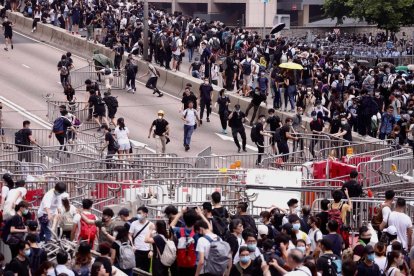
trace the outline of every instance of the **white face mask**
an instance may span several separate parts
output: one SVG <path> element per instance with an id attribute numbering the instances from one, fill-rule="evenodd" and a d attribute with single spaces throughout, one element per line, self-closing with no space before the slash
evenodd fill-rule
<path id="1" fill-rule="evenodd" d="M 158 119 L 162 119 L 164 117 L 162 116 L 158 116 Z"/>
<path id="2" fill-rule="evenodd" d="M 346 125 L 347 121 L 341 121 L 342 126 L 343 125 Z"/>

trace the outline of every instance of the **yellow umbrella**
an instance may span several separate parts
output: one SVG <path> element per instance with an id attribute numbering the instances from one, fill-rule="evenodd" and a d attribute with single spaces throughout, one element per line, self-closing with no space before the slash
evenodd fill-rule
<path id="1" fill-rule="evenodd" d="M 292 62 L 288 62 L 286 63 L 282 63 L 278 66 L 281 68 L 296 70 L 303 70 L 303 69 L 302 65 Z"/>

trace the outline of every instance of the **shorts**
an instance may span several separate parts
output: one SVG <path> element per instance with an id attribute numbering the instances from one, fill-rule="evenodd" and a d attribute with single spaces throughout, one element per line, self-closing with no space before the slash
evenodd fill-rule
<path id="1" fill-rule="evenodd" d="M 122 144 L 119 144 L 119 150 L 128 150 L 126 151 L 130 150 L 131 146 L 130 143 L 126 143 Z"/>
<path id="2" fill-rule="evenodd" d="M 73 17 L 72 15 L 72 25 L 79 25 L 80 19 L 78 16 Z"/>
<path id="3" fill-rule="evenodd" d="M 94 30 L 94 34 L 95 36 L 100 35 L 98 36 L 102 35 L 102 28 L 95 28 Z"/>
<path id="4" fill-rule="evenodd" d="M 250 75 L 244 75 L 243 73 L 243 85 L 247 85 L 248 86 L 252 84 L 252 76 Z"/>
<path id="5" fill-rule="evenodd" d="M 12 33 L 5 33 L 4 35 L 5 39 L 12 39 Z"/>
<path id="6" fill-rule="evenodd" d="M 181 55 L 177 55 L 173 54 L 173 59 L 176 61 L 181 61 Z"/>
<path id="7" fill-rule="evenodd" d="M 117 111 L 117 109 L 108 109 L 108 117 L 111 119 L 115 118 L 115 115 Z"/>
<path id="8" fill-rule="evenodd" d="M 106 115 L 106 111 L 105 108 L 95 108 L 93 115 L 94 118 L 100 117 L 104 117 Z"/>

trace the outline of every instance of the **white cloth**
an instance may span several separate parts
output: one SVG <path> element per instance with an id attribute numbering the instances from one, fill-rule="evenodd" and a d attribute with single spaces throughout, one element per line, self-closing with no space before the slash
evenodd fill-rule
<path id="1" fill-rule="evenodd" d="M 56 268 L 57 275 L 55 274 L 55 270 L 53 269 L 49 271 L 48 270 L 47 276 L 56 276 L 63 273 L 68 275 L 69 276 L 75 276 L 74 272 L 64 265 L 57 265 Z"/>
<path id="2" fill-rule="evenodd" d="M 383 222 L 386 223 L 387 223 L 387 222 L 392 211 L 391 211 L 390 207 L 386 206 L 382 208 L 382 212 Z"/>
<path id="3" fill-rule="evenodd" d="M 297 234 L 296 233 L 297 240 L 301 239 L 305 241 L 306 243 L 306 245 L 310 245 L 311 243 L 311 241 L 308 235 L 304 232 L 300 230 L 299 230 Z"/>
<path id="4" fill-rule="evenodd" d="M 49 208 L 52 215 L 56 215 L 58 208 L 62 207 L 61 195 L 55 195 L 55 190 L 51 188 L 44 196 L 41 202 L 38 212 L 38 217 L 40 217 L 46 214 L 47 214 L 45 208 Z"/>
<path id="5" fill-rule="evenodd" d="M 185 125 L 194 126 L 196 122 L 196 110 L 192 108 L 193 109 L 187 109 L 183 111 L 182 115 L 186 117 L 185 118 L 186 122 L 184 123 Z"/>
<path id="6" fill-rule="evenodd" d="M 1 195 L 4 200 L 6 199 L 9 191 L 10 190 L 8 186 L 3 184 L 1 191 Z"/>
<path id="7" fill-rule="evenodd" d="M 312 276 L 312 274 L 310 270 L 305 266 L 301 266 L 290 272 L 284 275 L 295 276 Z"/>
<path id="8" fill-rule="evenodd" d="M 397 229 L 397 239 L 402 243 L 403 247 L 407 250 L 409 250 L 408 246 L 407 233 L 407 229 L 412 227 L 412 222 L 410 217 L 404 213 L 392 211 L 389 217 L 388 224 L 389 225 L 394 225 Z"/>
<path id="9" fill-rule="evenodd" d="M 177 37 L 174 37 L 173 39 L 173 43 L 175 43 L 177 47 L 175 51 L 173 51 L 173 54 L 177 56 L 181 54 L 182 41 L 181 38 Z"/>
<path id="10" fill-rule="evenodd" d="M 151 248 L 149 244 L 144 242 L 146 236 L 150 228 L 152 223 L 151 222 L 147 225 L 143 231 L 140 230 L 146 225 L 148 221 L 145 221 L 145 223 L 141 223 L 139 220 L 135 220 L 130 226 L 129 233 L 131 234 L 133 241 L 134 245 L 138 251 L 149 251 L 150 249 Z M 140 231 L 141 231 L 141 233 L 134 239 L 135 235 Z"/>
<path id="11" fill-rule="evenodd" d="M 318 240 L 319 241 L 323 239 L 323 235 L 319 228 L 315 230 L 311 228 L 308 234 L 309 239 L 310 237 L 311 243 L 311 251 L 314 252 L 318 244 Z"/>
<path id="12" fill-rule="evenodd" d="M 375 260 L 374 261 L 379 267 L 380 271 L 385 271 L 387 260 L 388 259 L 384 256 L 378 257 L 380 256 L 375 256 Z"/>
<path id="13" fill-rule="evenodd" d="M 120 144 L 129 144 L 129 140 L 128 136 L 129 134 L 129 130 L 126 126 L 124 130 L 121 130 L 118 125 L 115 129 L 114 133 L 117 139 L 119 145 Z"/>
<path id="14" fill-rule="evenodd" d="M 11 216 L 15 215 L 15 211 L 14 209 L 15 205 L 19 204 L 26 195 L 27 193 L 27 189 L 23 187 L 19 187 L 17 188 L 11 189 L 8 193 L 6 201 L 5 201 L 3 210 L 4 214 L 8 214 Z"/>
<path id="15" fill-rule="evenodd" d="M 211 244 L 208 239 L 204 237 L 200 237 L 198 240 L 196 250 L 196 252 L 201 253 L 199 252 L 204 253 L 204 258 L 205 260 L 208 259 L 209 252 L 210 248 L 210 244 Z M 211 233 L 207 235 L 214 241 L 218 239 L 217 235 L 212 233 Z M 203 275 L 205 266 L 202 268 L 201 275 L 202 273 Z"/>

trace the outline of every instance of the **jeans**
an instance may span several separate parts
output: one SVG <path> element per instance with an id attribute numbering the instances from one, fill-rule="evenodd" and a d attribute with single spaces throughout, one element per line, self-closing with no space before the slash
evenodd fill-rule
<path id="1" fill-rule="evenodd" d="M 296 85 L 289 85 L 287 89 L 288 100 L 289 100 L 291 106 L 291 110 L 294 110 L 295 108 L 295 99 L 296 89 Z M 286 105 L 287 108 L 287 103 L 285 103 Z"/>
<path id="2" fill-rule="evenodd" d="M 277 89 L 276 86 L 277 85 L 272 85 L 272 90 L 274 94 L 273 104 L 273 108 L 278 109 L 278 108 L 282 108 L 281 94 L 281 90 L 282 88 Z"/>
<path id="3" fill-rule="evenodd" d="M 39 219 L 40 229 L 40 231 L 39 236 L 41 241 L 47 241 L 51 240 L 51 232 L 48 226 L 49 226 L 49 220 L 44 220 Z M 43 217 L 46 216 L 47 218 L 47 215 L 43 215 Z"/>
<path id="4" fill-rule="evenodd" d="M 55 134 L 55 136 L 58 141 L 60 145 L 59 149 L 60 151 L 64 150 L 62 151 L 67 151 L 65 144 L 66 134 L 64 133 L 60 133 L 62 134 Z"/>
<path id="5" fill-rule="evenodd" d="M 192 73 L 192 77 L 199 79 L 201 79 L 201 75 L 199 71 L 195 70 L 193 70 Z"/>
<path id="6" fill-rule="evenodd" d="M 192 60 L 194 52 L 194 48 L 191 48 L 191 47 L 187 49 L 189 60 L 189 62 L 192 62 Z"/>
<path id="7" fill-rule="evenodd" d="M 126 83 L 127 86 L 134 90 L 136 89 L 135 84 L 135 76 L 127 76 Z"/>
<path id="8" fill-rule="evenodd" d="M 189 146 L 191 141 L 191 137 L 193 133 L 194 129 L 194 126 L 192 125 L 184 125 L 184 145 L 188 145 Z"/>

